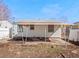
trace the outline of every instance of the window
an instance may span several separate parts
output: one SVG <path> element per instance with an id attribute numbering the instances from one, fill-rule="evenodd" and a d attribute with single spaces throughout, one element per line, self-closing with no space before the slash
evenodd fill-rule
<path id="1" fill-rule="evenodd" d="M 34 30 L 34 25 L 30 25 L 30 30 Z"/>
<path id="2" fill-rule="evenodd" d="M 23 32 L 23 26 L 21 25 L 19 25 L 19 32 Z"/>
<path id="3" fill-rule="evenodd" d="M 54 32 L 54 25 L 48 25 L 48 32 Z"/>

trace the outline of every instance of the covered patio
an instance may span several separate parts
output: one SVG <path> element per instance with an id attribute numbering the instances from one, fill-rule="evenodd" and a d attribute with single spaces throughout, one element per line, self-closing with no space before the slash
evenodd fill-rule
<path id="1" fill-rule="evenodd" d="M 36 22 L 24 22 L 20 21 L 22 22 L 17 22 L 17 32 L 14 36 L 13 34 L 13 38 L 17 37 L 19 38 L 15 40 L 17 40 L 20 39 L 24 41 L 53 41 L 53 39 L 61 39 L 63 35 L 65 35 L 64 33 L 62 36 L 63 28 L 67 27 L 64 25 L 69 25 L 64 23 L 58 22 L 38 22 L 40 21 Z"/>

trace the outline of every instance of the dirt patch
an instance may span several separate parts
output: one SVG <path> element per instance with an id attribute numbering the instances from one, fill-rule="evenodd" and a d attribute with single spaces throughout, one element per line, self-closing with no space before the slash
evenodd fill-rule
<path id="1" fill-rule="evenodd" d="M 56 45 L 41 43 L 32 45 L 34 44 L 32 44 L 28 45 L 30 44 L 22 44 L 22 42 L 17 42 L 11 41 L 7 43 L 0 43 L 0 57 L 6 58 L 4 57 L 9 58 L 7 57 L 16 58 L 14 57 L 19 58 L 19 57 L 22 58 L 66 58 L 69 57 L 69 58 L 73 57 L 71 58 L 75 57 L 79 57 L 79 54 L 72 53 L 71 51 L 76 50 L 77 48 L 77 51 L 79 47 L 75 47 L 74 45 L 70 46 L 70 45 L 66 47 L 63 45 Z"/>

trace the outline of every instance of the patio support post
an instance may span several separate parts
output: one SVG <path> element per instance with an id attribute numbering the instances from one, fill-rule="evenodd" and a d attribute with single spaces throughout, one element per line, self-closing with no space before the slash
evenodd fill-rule
<path id="1" fill-rule="evenodd" d="M 61 34 L 61 38 L 64 38 L 62 37 L 63 29 L 63 25 L 61 25 L 61 31 L 62 29 Z"/>
<path id="2" fill-rule="evenodd" d="M 21 29 L 22 35 L 22 39 L 24 45 L 24 43 L 23 32 L 23 25 L 22 27 L 22 31 Z"/>
<path id="3" fill-rule="evenodd" d="M 67 45 L 66 34 L 66 24 L 65 26 L 65 34 L 64 32 L 65 38 L 65 45 L 67 49 Z"/>
<path id="4" fill-rule="evenodd" d="M 46 41 L 46 26 L 45 28 L 45 43 Z"/>
<path id="5" fill-rule="evenodd" d="M 68 39 L 68 43 L 69 43 L 69 39 L 70 29 L 71 26 L 69 24 L 69 29 L 67 30 L 69 30 L 68 34 L 68 38 L 66 39 Z"/>
<path id="6" fill-rule="evenodd" d="M 25 31 L 26 35 L 26 39 L 25 39 L 27 42 L 28 30 L 26 26 L 26 28 L 27 30 Z"/>
<path id="7" fill-rule="evenodd" d="M 9 29 L 10 31 L 10 35 L 12 40 L 13 38 L 14 34 L 13 36 L 14 30 L 13 32 L 14 28 L 14 24 L 13 23 L 13 28 Z"/>

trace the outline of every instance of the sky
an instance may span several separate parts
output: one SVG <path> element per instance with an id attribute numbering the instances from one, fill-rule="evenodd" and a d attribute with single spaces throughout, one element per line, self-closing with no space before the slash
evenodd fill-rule
<path id="1" fill-rule="evenodd" d="M 53 19 L 51 20 L 56 19 L 60 21 L 61 20 L 65 22 L 72 23 L 79 21 L 79 0 L 4 0 L 4 3 L 9 6 L 7 7 L 10 9 L 12 17 L 15 17 L 16 20 L 21 19 L 40 19 L 38 18 L 43 19 Z"/>

